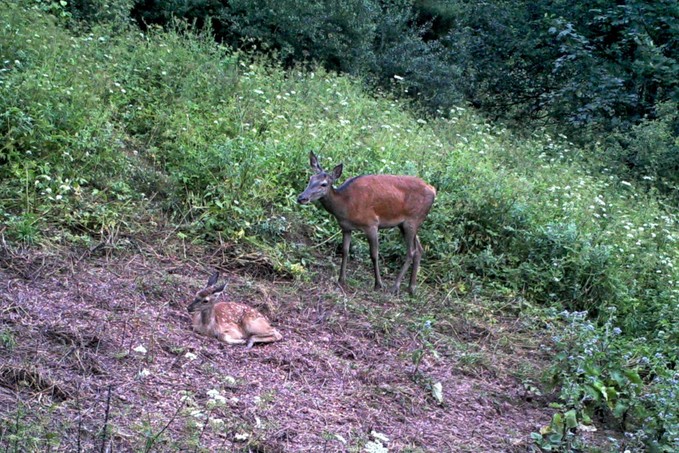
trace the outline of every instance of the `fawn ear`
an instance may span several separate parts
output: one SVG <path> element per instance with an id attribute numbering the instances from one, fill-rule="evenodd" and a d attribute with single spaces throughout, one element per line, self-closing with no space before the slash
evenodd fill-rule
<path id="1" fill-rule="evenodd" d="M 216 284 L 219 277 L 219 272 L 217 271 L 215 271 L 209 278 L 206 286 L 208 287 L 213 285 Z"/>
<path id="2" fill-rule="evenodd" d="M 310 165 L 312 169 L 315 173 L 322 173 L 323 171 L 319 163 L 318 162 L 317 156 L 311 151 L 309 152 Z"/>
<path id="3" fill-rule="evenodd" d="M 216 287 L 213 293 L 213 295 L 217 295 L 221 294 L 224 290 L 227 284 L 226 285 L 226 282 L 221 285 Z"/>

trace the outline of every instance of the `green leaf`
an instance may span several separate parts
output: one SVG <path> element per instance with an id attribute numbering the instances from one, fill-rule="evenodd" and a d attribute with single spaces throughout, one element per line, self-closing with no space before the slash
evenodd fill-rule
<path id="1" fill-rule="evenodd" d="M 599 402 L 601 401 L 601 394 L 599 390 L 592 385 L 584 385 L 583 387 L 585 391 L 594 401 Z"/>
<path id="2" fill-rule="evenodd" d="M 561 433 L 556 432 L 551 434 L 548 437 L 549 442 L 553 445 L 560 445 L 563 439 L 563 434 Z"/>
<path id="3" fill-rule="evenodd" d="M 586 425 L 588 425 L 592 424 L 592 420 L 590 415 L 585 411 L 584 411 L 580 414 L 582 421 L 582 423 Z"/>
<path id="4" fill-rule="evenodd" d="M 550 427 L 554 433 L 558 434 L 560 436 L 563 434 L 564 430 L 564 422 L 563 415 L 560 413 L 555 413 L 553 417 L 551 422 Z M 550 434 L 550 440 L 553 435 L 554 434 Z"/>
<path id="5" fill-rule="evenodd" d="M 638 385 L 642 385 L 642 380 L 638 373 L 636 371 L 632 370 L 628 370 L 624 371 L 625 376 L 633 383 Z"/>
<path id="6" fill-rule="evenodd" d="M 609 386 L 605 388 L 606 394 L 606 400 L 609 401 L 609 405 L 616 401 L 618 397 L 618 393 L 615 388 Z"/>
<path id="7" fill-rule="evenodd" d="M 586 364 L 585 367 L 586 374 L 589 376 L 599 376 L 601 373 L 601 369 L 598 367 L 592 364 Z"/>
<path id="8" fill-rule="evenodd" d="M 620 370 L 612 370 L 610 374 L 612 380 L 615 381 L 619 388 L 623 388 L 626 382 L 625 376 L 623 374 Z"/>
<path id="9" fill-rule="evenodd" d="M 608 401 L 608 396 L 607 389 L 603 382 L 602 382 L 598 380 L 592 383 L 592 385 L 600 394 L 604 399 L 604 400 Z"/>
<path id="10" fill-rule="evenodd" d="M 577 413 L 575 409 L 571 409 L 564 414 L 564 418 L 566 427 L 570 429 L 575 428 L 576 428 L 578 423 L 577 420 Z"/>
<path id="11" fill-rule="evenodd" d="M 621 401 L 618 401 L 613 410 L 613 413 L 616 418 L 622 418 L 628 408 L 627 404 Z"/>

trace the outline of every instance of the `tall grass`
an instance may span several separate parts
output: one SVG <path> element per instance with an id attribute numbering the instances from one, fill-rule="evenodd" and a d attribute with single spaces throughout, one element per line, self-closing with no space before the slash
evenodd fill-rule
<path id="1" fill-rule="evenodd" d="M 676 404 L 661 412 L 659 399 L 675 381 L 679 333 L 677 216 L 659 200 L 611 174 L 592 171 L 569 140 L 536 131 L 533 137 L 521 138 L 461 107 L 440 118 L 421 118 L 391 96 L 364 92 L 359 82 L 321 70 L 285 70 L 272 61 L 256 59 L 214 44 L 209 33 L 197 34 L 180 24 L 172 31 L 118 31 L 101 25 L 84 34 L 67 33 L 53 18 L 25 5 L 3 3 L 0 10 L 0 75 L 0 132 L 4 138 L 0 159 L 0 220 L 6 225 L 2 234 L 15 243 L 94 242 L 115 230 L 132 234 L 146 230 L 148 216 L 165 216 L 176 224 L 177 234 L 197 240 L 211 240 L 218 235 L 268 253 L 280 271 L 293 275 L 306 274 L 309 256 L 302 243 L 320 243 L 338 230 L 334 222 L 319 209 L 297 207 L 294 200 L 307 181 L 308 149 L 320 153 L 324 167 L 344 162 L 346 176 L 364 173 L 418 174 L 438 188 L 438 198 L 421 234 L 426 253 L 423 275 L 430 285 L 445 291 L 463 281 L 480 291 L 507 290 L 558 311 L 587 312 L 594 332 L 613 322 L 620 333 L 606 350 L 581 359 L 590 368 L 558 368 L 584 392 L 594 380 L 615 392 L 568 400 L 585 414 L 588 407 L 606 407 L 617 419 L 633 420 L 639 443 L 678 446 Z M 385 258 L 402 254 L 397 236 L 385 235 L 382 247 Z M 622 388 L 637 378 L 614 379 L 624 371 L 643 380 L 643 391 L 624 393 Z M 555 340 L 555 348 L 572 352 L 580 342 L 575 332 L 569 341 Z M 579 323 L 581 336 L 591 331 L 587 324 Z"/>

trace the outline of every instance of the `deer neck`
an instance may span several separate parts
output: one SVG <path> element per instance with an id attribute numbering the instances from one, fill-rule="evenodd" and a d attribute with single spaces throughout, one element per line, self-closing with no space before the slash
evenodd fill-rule
<path id="1" fill-rule="evenodd" d="M 342 199 L 342 196 L 331 186 L 327 194 L 321 198 L 319 200 L 324 209 L 333 215 L 338 218 L 343 217 L 344 213 L 343 211 L 343 207 L 345 204 Z"/>
<path id="2" fill-rule="evenodd" d="M 211 322 L 214 318 L 214 305 L 210 306 L 212 307 L 202 310 L 200 314 L 201 324 L 206 327 L 208 327 L 211 323 Z"/>

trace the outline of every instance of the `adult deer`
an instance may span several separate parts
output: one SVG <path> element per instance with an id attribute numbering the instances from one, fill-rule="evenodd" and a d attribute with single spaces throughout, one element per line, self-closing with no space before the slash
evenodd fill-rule
<path id="1" fill-rule="evenodd" d="M 214 273 L 209 279 L 205 288 L 196 293 L 193 301 L 188 307 L 188 311 L 193 314 L 193 328 L 196 332 L 210 337 L 214 337 L 227 344 L 247 344 L 247 348 L 251 348 L 253 344 L 258 342 L 262 343 L 273 342 L 281 340 L 282 336 L 276 329 L 272 328 L 268 320 L 258 311 L 245 305 L 233 302 L 217 302 L 217 296 L 224 290 L 226 283 L 216 285 L 220 274 Z"/>
<path id="2" fill-rule="evenodd" d="M 332 185 L 342 175 L 343 163 L 338 164 L 329 174 L 322 169 L 314 153 L 310 151 L 310 165 L 314 173 L 310 178 L 307 188 L 298 196 L 297 201 L 303 205 L 318 200 L 324 208 L 336 218 L 343 233 L 342 258 L 339 280 L 341 286 L 346 286 L 346 267 L 349 255 L 352 230 L 362 230 L 366 235 L 369 242 L 371 259 L 374 266 L 375 290 L 383 287 L 379 269 L 378 229 L 398 227 L 403 235 L 407 251 L 404 264 L 397 277 L 392 290 L 395 294 L 399 293 L 401 281 L 412 263 L 412 271 L 408 291 L 413 295 L 416 287 L 416 281 L 423 250 L 417 235 L 418 230 L 429 212 L 436 196 L 436 189 L 419 178 L 411 176 L 381 175 L 364 175 L 350 178 L 336 189 Z"/>

